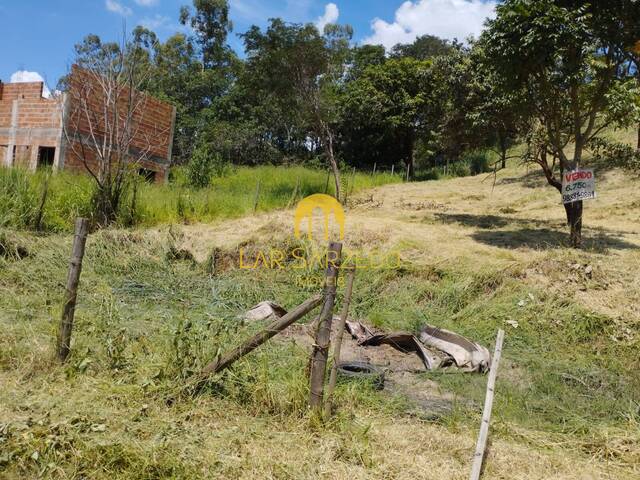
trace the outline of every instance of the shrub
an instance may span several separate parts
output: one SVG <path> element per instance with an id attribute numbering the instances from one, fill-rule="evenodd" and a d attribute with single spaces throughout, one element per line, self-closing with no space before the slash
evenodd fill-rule
<path id="1" fill-rule="evenodd" d="M 471 175 L 476 175 L 482 173 L 488 172 L 491 170 L 490 165 L 490 161 L 488 153 L 485 151 L 471 151 L 462 156 L 462 161 L 467 163 L 469 170 Z"/>
<path id="2" fill-rule="evenodd" d="M 195 149 L 187 168 L 187 176 L 188 184 L 195 188 L 203 188 L 209 186 L 214 175 L 221 175 L 224 169 L 224 165 L 221 157 L 218 153 L 212 152 L 208 145 L 204 144 Z"/>

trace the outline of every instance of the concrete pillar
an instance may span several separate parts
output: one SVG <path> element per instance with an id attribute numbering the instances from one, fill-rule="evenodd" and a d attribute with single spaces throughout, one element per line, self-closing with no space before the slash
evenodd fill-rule
<path id="1" fill-rule="evenodd" d="M 31 171 L 35 171 L 37 169 L 38 165 L 38 160 L 39 146 L 30 141 L 29 143 L 30 153 L 29 168 Z"/>
<path id="2" fill-rule="evenodd" d="M 60 117 L 60 133 L 56 147 L 53 166 L 53 170 L 60 170 L 64 167 L 67 145 L 67 141 L 65 132 L 67 119 L 69 110 L 69 94 L 63 93 L 59 101 Z"/>
<path id="3" fill-rule="evenodd" d="M 9 167 L 13 166 L 13 159 L 14 149 L 16 145 L 17 122 L 19 107 L 19 100 L 15 99 L 12 104 L 12 111 L 8 145 L 4 161 L 5 165 Z"/>

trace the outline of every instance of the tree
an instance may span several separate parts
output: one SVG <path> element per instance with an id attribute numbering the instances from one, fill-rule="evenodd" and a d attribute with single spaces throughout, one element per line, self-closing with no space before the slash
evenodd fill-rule
<path id="1" fill-rule="evenodd" d="M 403 58 L 410 57 L 419 60 L 427 60 L 437 56 L 445 55 L 451 53 L 451 51 L 461 46 L 455 40 L 452 44 L 448 41 L 432 35 L 424 35 L 416 38 L 414 42 L 410 44 L 398 44 L 393 47 L 390 53 L 391 58 Z"/>
<path id="2" fill-rule="evenodd" d="M 343 80 L 349 52 L 348 45 L 353 31 L 349 26 L 327 25 L 323 36 L 314 25 L 288 24 L 279 19 L 273 19 L 265 32 L 255 26 L 243 35 L 247 57 L 247 63 L 242 82 L 246 85 L 245 91 L 260 92 L 260 104 L 270 115 L 270 121 L 283 126 L 275 140 L 289 146 L 293 143 L 297 148 L 315 149 L 316 140 L 326 157 L 334 176 L 336 196 L 341 197 L 341 186 L 339 166 L 335 151 L 336 136 L 334 128 L 337 112 L 337 84 Z"/>
<path id="3" fill-rule="evenodd" d="M 122 201 L 128 193 L 132 173 L 136 175 L 141 163 L 147 160 L 162 139 L 170 137 L 167 131 L 159 131 L 156 123 L 150 117 L 150 112 L 146 110 L 147 96 L 139 92 L 147 79 L 148 70 L 145 66 L 148 59 L 136 46 L 135 42 L 103 43 L 96 35 L 90 35 L 76 47 L 75 65 L 62 83 L 68 99 L 68 110 L 64 127 L 64 133 L 71 152 L 80 162 L 95 181 L 94 209 L 99 225 L 108 225 L 116 219 Z"/>
<path id="4" fill-rule="evenodd" d="M 468 105 L 465 110 L 469 124 L 468 128 L 478 140 L 478 146 L 493 148 L 499 156 L 499 163 L 501 168 L 506 168 L 507 160 L 511 158 L 508 154 L 509 150 L 517 143 L 519 135 L 526 130 L 527 125 L 526 104 L 526 96 L 523 90 L 507 88 L 505 79 L 486 56 L 485 46 L 481 43 L 476 43 L 471 50 L 470 77 Z"/>
<path id="5" fill-rule="evenodd" d="M 407 165 L 410 178 L 414 175 L 416 144 L 418 139 L 428 134 L 433 127 L 435 112 L 433 108 L 435 102 L 430 72 L 431 62 L 409 58 L 389 59 L 384 64 L 368 66 L 360 78 L 346 85 L 342 101 L 342 107 L 346 120 L 361 125 L 373 125 L 386 132 L 387 138 L 395 137 L 401 141 L 400 149 L 403 153 L 403 159 Z"/>
<path id="6" fill-rule="evenodd" d="M 612 94 L 619 84 L 619 73 L 625 59 L 607 37 L 599 36 L 589 4 L 551 0 L 507 0 L 497 7 L 497 18 L 488 22 L 488 28 L 484 33 L 488 57 L 506 80 L 509 91 L 525 90 L 527 96 L 529 111 L 539 126 L 535 150 L 532 157 L 541 167 L 549 184 L 561 191 L 561 182 L 555 174 L 556 162 L 560 173 L 580 168 L 584 153 L 590 144 L 607 126 L 619 119 L 608 114 Z M 575 247 L 581 246 L 582 236 L 583 205 L 581 201 L 565 205 L 567 220 L 570 227 L 571 244 Z M 554 159 L 551 165 L 548 161 L 549 155 Z M 573 146 L 573 152 L 569 154 L 569 146 Z"/>

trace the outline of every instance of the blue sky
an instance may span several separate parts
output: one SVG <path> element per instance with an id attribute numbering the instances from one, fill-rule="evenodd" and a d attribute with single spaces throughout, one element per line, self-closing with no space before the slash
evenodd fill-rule
<path id="1" fill-rule="evenodd" d="M 107 40 L 119 39 L 125 23 L 128 30 L 141 23 L 153 29 L 163 39 L 182 28 L 177 22 L 180 5 L 191 4 L 191 0 L 0 0 L 0 17 L 3 21 L 0 30 L 0 43 L 2 50 L 0 57 L 0 79 L 5 82 L 19 78 L 26 80 L 44 78 L 50 87 L 54 87 L 59 77 L 65 72 L 73 58 L 73 45 L 92 32 Z M 264 26 L 270 17 L 281 17 L 290 22 L 313 22 L 319 24 L 326 22 L 348 23 L 355 28 L 355 41 L 359 43 L 380 43 L 389 47 L 396 43 L 412 41 L 417 35 L 428 33 L 447 38 L 465 38 L 479 33 L 486 18 L 492 15 L 495 7 L 495 0 L 307 0 L 230 0 L 234 32 L 229 41 L 234 48 L 241 50 L 241 43 L 236 35 L 247 30 L 253 24 Z"/>

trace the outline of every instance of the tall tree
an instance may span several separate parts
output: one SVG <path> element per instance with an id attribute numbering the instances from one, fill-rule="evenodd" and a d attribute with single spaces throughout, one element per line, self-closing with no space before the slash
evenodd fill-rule
<path id="1" fill-rule="evenodd" d="M 433 108 L 435 101 L 429 61 L 421 61 L 410 58 L 402 59 L 391 59 L 382 64 L 368 67 L 361 77 L 347 85 L 344 92 L 342 107 L 348 120 L 363 125 L 375 125 L 388 132 L 389 136 L 402 140 L 401 148 L 404 154 L 403 159 L 407 166 L 411 178 L 414 174 L 416 142 L 433 128 L 435 113 Z"/>
<path id="2" fill-rule="evenodd" d="M 424 35 L 416 38 L 414 42 L 409 44 L 397 44 L 391 49 L 390 56 L 396 58 L 402 58 L 409 57 L 420 60 L 427 60 L 437 56 L 449 54 L 455 48 L 461 46 L 455 41 L 452 43 L 444 39 L 431 35 Z"/>
<path id="3" fill-rule="evenodd" d="M 548 162 L 549 155 L 558 160 L 560 174 L 579 168 L 589 143 L 617 118 L 605 114 L 610 106 L 611 96 L 619 81 L 619 71 L 625 59 L 608 38 L 597 34 L 589 4 L 556 0 L 505 0 L 497 9 L 497 17 L 489 22 L 485 35 L 488 56 L 495 64 L 496 68 L 507 80 L 512 91 L 525 89 L 531 111 L 541 128 L 542 140 L 534 158 L 543 170 L 549 184 L 561 191 L 561 182 L 556 176 L 553 163 Z M 582 240 L 583 206 L 580 201 L 565 205 L 572 246 L 579 247 Z"/>
<path id="4" fill-rule="evenodd" d="M 255 91 L 261 92 L 261 104 L 268 103 L 274 122 L 282 122 L 285 128 L 283 141 L 290 144 L 294 138 L 297 144 L 308 150 L 315 148 L 313 138 L 317 141 L 325 156 L 334 175 L 336 194 L 340 199 L 341 186 L 339 166 L 335 151 L 336 93 L 337 84 L 344 78 L 349 52 L 348 46 L 353 31 L 347 26 L 327 25 L 323 36 L 314 25 L 289 24 L 279 19 L 273 19 L 265 32 L 255 26 L 242 36 L 245 42 L 247 61 L 243 82 Z"/>

